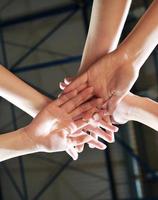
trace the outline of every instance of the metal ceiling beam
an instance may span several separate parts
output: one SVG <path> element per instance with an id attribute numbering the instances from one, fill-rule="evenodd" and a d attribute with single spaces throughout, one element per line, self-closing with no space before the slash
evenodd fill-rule
<path id="1" fill-rule="evenodd" d="M 72 56 L 61 59 L 59 59 L 52 61 L 41 63 L 30 65 L 17 68 L 11 70 L 11 72 L 18 74 L 17 73 L 29 72 L 29 71 L 41 69 L 54 67 L 58 67 L 58 65 L 66 64 L 80 61 L 81 59 L 81 55 L 75 55 L 77 56 Z"/>
<path id="2" fill-rule="evenodd" d="M 41 189 L 42 190 L 38 190 L 40 191 L 31 199 L 34 200 L 38 200 L 45 191 L 49 188 L 51 184 L 55 182 L 56 180 L 62 173 L 70 164 L 72 161 L 72 160 L 70 157 L 61 167 L 54 176 L 51 177 Z"/>
<path id="3" fill-rule="evenodd" d="M 74 10 L 65 17 L 54 27 L 48 32 L 30 49 L 22 56 L 15 62 L 11 68 L 12 69 L 18 67 L 16 66 L 22 63 L 20 62 L 22 62 L 31 54 L 42 44 L 47 40 L 60 28 L 68 21 L 71 19 L 78 10 L 79 9 L 76 9 Z"/>
<path id="4" fill-rule="evenodd" d="M 26 14 L 22 16 L 12 17 L 12 18 L 1 21 L 0 26 L 4 28 L 5 27 L 7 27 L 23 23 L 37 20 L 48 17 L 53 16 L 60 15 L 58 14 L 63 14 L 74 11 L 74 10 L 79 9 L 80 6 L 78 4 L 72 3 L 71 4 L 67 4 L 65 5 L 59 6 L 55 8 L 54 7 L 43 11 L 38 11 L 34 13 L 28 14 Z"/>

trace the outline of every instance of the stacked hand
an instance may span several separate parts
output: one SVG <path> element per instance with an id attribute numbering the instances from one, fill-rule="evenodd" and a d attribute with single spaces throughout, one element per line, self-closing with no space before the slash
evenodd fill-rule
<path id="1" fill-rule="evenodd" d="M 65 95 L 61 95 L 59 98 L 48 105 L 42 110 L 32 122 L 32 123 L 25 128 L 25 133 L 35 145 L 38 151 L 50 152 L 65 151 L 74 159 L 77 159 L 78 155 L 78 151 L 77 146 L 84 145 L 82 144 L 87 143 L 101 150 L 105 149 L 107 145 L 105 145 L 90 135 L 83 131 L 87 130 L 93 131 L 104 139 L 110 141 L 113 137 L 113 133 L 116 128 L 101 121 L 97 123 L 93 121 L 86 122 L 80 119 L 78 119 L 76 117 L 81 115 L 83 111 L 85 112 L 91 109 L 95 106 L 99 106 L 103 103 L 102 99 L 98 98 L 92 100 L 84 104 L 81 104 L 86 101 L 93 96 L 93 88 L 89 86 L 86 90 L 82 90 L 82 86 L 77 89 Z M 99 130 L 98 126 L 104 127 L 111 131 L 112 131 L 111 136 L 108 135 L 100 129 Z M 74 122 L 73 120 L 76 118 Z"/>
<path id="2" fill-rule="evenodd" d="M 94 88 L 94 95 L 98 97 L 102 97 L 104 99 L 105 103 L 104 107 L 107 111 L 111 115 L 117 105 L 130 90 L 137 78 L 139 73 L 139 70 L 133 66 L 132 65 L 128 58 L 127 59 L 125 54 L 124 57 L 121 56 L 117 53 L 113 52 L 104 56 L 96 62 L 85 72 L 76 78 L 72 83 L 68 85 L 64 85 L 64 83 L 61 83 L 62 88 L 64 88 L 64 92 L 66 93 L 71 91 L 77 88 L 82 84 L 86 84 Z M 66 81 L 65 80 L 65 84 L 70 82 Z"/>
<path id="3" fill-rule="evenodd" d="M 120 102 L 127 94 L 131 88 L 138 76 L 139 71 L 133 67 L 126 57 L 119 57 L 115 52 L 104 56 L 98 61 L 92 65 L 89 69 L 74 80 L 71 78 L 65 78 L 64 82 L 60 83 L 60 88 L 66 93 L 78 88 L 81 84 L 85 86 L 90 86 L 94 88 L 94 94 L 92 99 L 95 100 L 96 97 L 102 97 L 104 100 L 104 105 L 100 108 L 95 106 L 91 109 L 82 113 L 82 117 L 87 120 L 89 119 L 93 120 L 98 123 L 103 123 L 107 126 L 112 126 L 112 122 L 119 123 L 124 123 L 128 121 L 126 118 L 126 114 L 128 107 L 124 101 Z M 87 131 L 90 131 L 92 136 L 97 139 L 98 137 L 102 137 L 105 133 L 103 130 L 99 129 L 97 133 L 93 126 L 93 129 L 87 129 Z M 110 142 L 114 142 L 114 135 L 106 128 L 106 141 Z M 78 151 L 82 151 L 84 145 L 80 145 Z M 107 135 L 113 135 L 110 139 L 107 139 Z M 92 144 L 90 147 L 94 147 Z M 92 117 L 95 112 L 96 114 Z"/>

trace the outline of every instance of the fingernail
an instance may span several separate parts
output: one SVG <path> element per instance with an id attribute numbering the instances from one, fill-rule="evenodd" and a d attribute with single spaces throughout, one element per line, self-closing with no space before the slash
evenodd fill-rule
<path id="1" fill-rule="evenodd" d="M 114 132 L 118 132 L 119 128 L 117 127 L 116 126 Z"/>
<path id="2" fill-rule="evenodd" d="M 101 120 L 100 119 L 100 117 L 98 113 L 96 113 L 93 115 L 93 119 L 97 121 Z"/>
<path id="3" fill-rule="evenodd" d="M 77 157 L 74 157 L 73 159 L 75 162 L 78 158 L 78 155 Z"/>
<path id="4" fill-rule="evenodd" d="M 107 147 L 105 144 L 102 148 L 102 150 L 105 150 Z"/>
<path id="5" fill-rule="evenodd" d="M 95 148 L 94 145 L 90 144 L 89 143 L 89 148 Z"/>

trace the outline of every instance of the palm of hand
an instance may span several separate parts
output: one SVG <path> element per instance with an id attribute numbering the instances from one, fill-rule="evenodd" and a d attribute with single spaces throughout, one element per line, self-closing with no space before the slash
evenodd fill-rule
<path id="1" fill-rule="evenodd" d="M 68 146 L 67 135 L 72 132 L 75 131 L 75 126 L 70 117 L 64 110 L 51 103 L 41 112 L 38 115 L 27 128 L 27 133 L 29 136 L 36 144 L 40 150 L 41 151 L 48 151 L 46 152 L 58 151 L 58 149 L 61 151 L 66 150 Z"/>

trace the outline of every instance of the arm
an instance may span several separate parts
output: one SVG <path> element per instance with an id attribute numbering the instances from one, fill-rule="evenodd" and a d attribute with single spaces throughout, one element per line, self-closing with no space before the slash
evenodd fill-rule
<path id="1" fill-rule="evenodd" d="M 35 117 L 40 110 L 47 105 L 50 101 L 50 99 L 40 93 L 24 82 L 17 77 L 6 69 L 5 67 L 1 66 L 0 67 L 0 96 L 4 98 L 12 103 L 27 113 L 33 117 Z"/>
<path id="2" fill-rule="evenodd" d="M 115 1 L 107 0 L 94 0 L 93 4 L 91 17 L 89 29 L 84 49 L 81 64 L 79 71 L 79 73 L 81 73 L 87 69 L 97 60 L 101 57 L 106 53 L 113 52 L 111 51 L 115 50 L 118 44 L 123 27 L 128 14 L 131 3 L 132 0 L 119 0 Z"/>
<path id="3" fill-rule="evenodd" d="M 113 115 L 113 119 L 118 123 L 122 124 L 127 122 L 128 121 L 132 120 L 137 121 L 146 125 L 158 131 L 158 103 L 148 98 L 141 97 L 136 95 L 132 95 L 130 94 L 125 97 L 117 107 L 114 112 Z"/>
<path id="4" fill-rule="evenodd" d="M 37 152 L 53 152 L 66 151 L 73 159 L 77 159 L 78 154 L 74 146 L 82 144 L 88 142 L 100 149 L 105 149 L 106 146 L 100 142 L 94 139 L 90 136 L 84 133 L 77 135 L 72 134 L 80 129 L 83 125 L 84 127 L 86 123 L 81 120 L 77 120 L 75 123 L 71 120 L 75 115 L 77 106 L 84 102 L 88 97 L 92 96 L 92 88 L 89 88 L 84 91 L 80 92 L 76 98 L 76 90 L 66 95 L 61 96 L 60 98 L 47 105 L 35 118 L 29 125 L 23 128 L 16 131 L 0 135 L 0 161 L 4 161 L 4 160 L 19 156 Z"/>
<path id="5" fill-rule="evenodd" d="M 117 50 L 119 55 L 120 56 L 124 57 L 127 61 L 131 63 L 131 67 L 133 67 L 137 69 L 135 70 L 139 70 L 147 59 L 148 57 L 157 45 L 158 43 L 158 1 L 154 0 L 148 9 L 139 21 L 135 27 L 132 31 L 122 43 Z"/>
<path id="6" fill-rule="evenodd" d="M 28 154 L 37 152 L 37 149 L 34 143 L 27 137 L 23 128 L 16 131 L 0 135 L 0 161 L 3 161 L 12 158 L 17 157 L 19 156 Z"/>
<path id="7" fill-rule="evenodd" d="M 106 107 L 107 111 L 111 114 L 117 105 L 122 99 L 130 90 L 137 79 L 139 74 L 139 71 L 145 61 L 158 43 L 158 1 L 155 0 L 151 5 L 144 15 L 140 20 L 134 29 L 120 45 L 117 50 L 105 55 L 92 65 L 86 72 L 82 74 L 74 80 L 71 84 L 66 87 L 64 91 L 68 92 L 78 87 L 79 84 L 88 83 L 89 86 L 94 86 L 95 96 L 103 97 L 106 101 Z"/>

